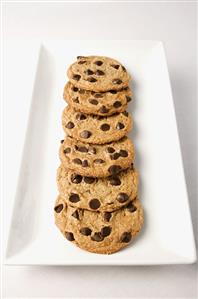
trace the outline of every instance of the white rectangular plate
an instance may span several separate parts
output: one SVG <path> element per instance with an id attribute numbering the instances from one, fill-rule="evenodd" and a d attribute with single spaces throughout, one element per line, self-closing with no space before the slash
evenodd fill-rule
<path id="1" fill-rule="evenodd" d="M 180 150 L 172 97 L 170 84 L 166 61 L 162 43 L 154 41 L 107 41 L 86 41 L 44 42 L 40 49 L 25 144 L 9 235 L 5 261 L 6 264 L 72 265 L 141 265 L 191 263 L 196 260 L 195 248 Z M 133 244 L 124 250 L 109 256 L 92 254 L 79 249 L 64 239 L 54 224 L 53 208 L 55 199 L 57 195 L 56 178 L 56 170 L 59 164 L 58 152 L 60 141 L 64 136 L 61 126 L 61 113 L 65 104 L 62 99 L 63 87 L 66 81 L 66 69 L 75 59 L 76 55 L 96 55 L 109 56 L 119 60 L 127 67 L 133 78 L 134 100 L 129 106 L 129 111 L 133 114 L 134 122 L 134 128 L 131 134 L 136 150 L 136 167 L 139 171 L 141 180 L 139 193 L 145 212 L 145 225 L 143 231 Z"/>

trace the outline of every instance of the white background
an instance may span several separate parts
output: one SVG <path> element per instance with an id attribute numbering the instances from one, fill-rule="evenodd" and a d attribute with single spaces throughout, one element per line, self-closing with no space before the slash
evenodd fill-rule
<path id="1" fill-rule="evenodd" d="M 28 3 L 3 3 L 3 33 L 5 39 L 14 40 L 16 44 L 21 41 L 51 39 L 144 39 L 162 40 L 165 46 L 170 74 L 185 172 L 193 222 L 195 231 L 197 229 L 196 218 L 196 100 L 196 4 L 192 2 L 187 2 L 125 3 Z M 40 297 L 82 297 L 97 298 L 104 297 L 121 298 L 125 297 L 132 298 L 196 298 L 196 264 L 187 266 L 139 267 L 53 267 L 19 267 L 3 266 L 3 273 L 4 280 L 3 287 L 3 294 L 4 298 L 17 297 L 21 298 Z M 25 78 L 20 69 L 7 74 L 5 62 L 4 73 L 5 82 L 4 101 L 5 143 L 5 193 L 6 207 L 10 207 L 13 200 L 19 167 L 19 162 L 24 140 L 25 128 L 32 86 L 26 86 Z M 21 102 L 16 86 L 16 99 L 6 98 L 6 88 L 12 88 L 9 84 L 9 78 L 18 74 L 21 78 L 19 89 L 24 85 L 24 93 L 27 97 L 27 102 Z M 6 57 L 6 40 L 4 46 L 5 60 L 16 58 L 15 48 L 13 46 L 13 56 Z M 31 55 L 31 50 L 24 58 L 27 62 L 25 72 L 31 72 L 31 68 L 28 69 L 28 55 Z"/>

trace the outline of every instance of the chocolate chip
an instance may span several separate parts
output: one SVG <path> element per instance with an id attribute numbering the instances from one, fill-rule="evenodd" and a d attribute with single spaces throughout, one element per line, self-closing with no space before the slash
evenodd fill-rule
<path id="1" fill-rule="evenodd" d="M 72 89 L 75 93 L 76 92 L 78 91 L 78 88 L 74 86 Z"/>
<path id="2" fill-rule="evenodd" d="M 133 203 L 131 201 L 127 206 L 127 210 L 132 213 L 136 211 L 137 209 Z"/>
<path id="3" fill-rule="evenodd" d="M 73 162 L 74 163 L 80 165 L 82 165 L 82 161 L 78 158 L 76 158 L 72 160 Z"/>
<path id="4" fill-rule="evenodd" d="M 100 93 L 96 93 L 95 95 L 94 93 L 94 97 L 98 98 L 102 98 L 103 96 L 104 95 Z"/>
<path id="5" fill-rule="evenodd" d="M 126 97 L 127 102 L 129 102 L 133 99 L 131 97 L 127 96 Z"/>
<path id="6" fill-rule="evenodd" d="M 109 92 L 113 94 L 117 94 L 117 90 L 110 90 Z"/>
<path id="7" fill-rule="evenodd" d="M 70 198 L 69 196 L 69 200 L 73 203 L 77 203 L 76 202 L 80 201 L 80 199 L 79 195 L 75 193 L 71 193 Z"/>
<path id="8" fill-rule="evenodd" d="M 72 215 L 72 216 L 78 220 L 79 220 L 79 215 L 78 210 L 77 210 L 73 212 Z"/>
<path id="9" fill-rule="evenodd" d="M 95 61 L 94 63 L 99 66 L 100 66 L 104 63 L 103 62 L 98 60 L 99 61 Z"/>
<path id="10" fill-rule="evenodd" d="M 82 59 L 83 57 L 83 59 L 87 57 L 84 56 L 77 56 L 77 59 Z"/>
<path id="11" fill-rule="evenodd" d="M 86 118 L 87 117 L 83 114 L 79 113 L 76 115 L 76 119 L 79 120 L 85 120 Z"/>
<path id="12" fill-rule="evenodd" d="M 110 226 L 106 226 L 102 228 L 101 231 L 101 235 L 104 237 L 106 237 L 110 235 L 111 231 L 112 230 Z"/>
<path id="13" fill-rule="evenodd" d="M 75 127 L 73 126 L 75 126 L 73 122 L 71 122 L 71 121 L 67 123 L 66 128 L 71 129 Z"/>
<path id="14" fill-rule="evenodd" d="M 91 184 L 95 182 L 95 178 L 91 177 L 84 177 L 84 182 L 87 184 Z"/>
<path id="15" fill-rule="evenodd" d="M 120 101 L 116 101 L 115 103 L 114 101 L 114 105 L 113 103 L 114 108 L 118 108 L 122 106 L 122 103 Z"/>
<path id="16" fill-rule="evenodd" d="M 77 96 L 76 98 L 72 98 L 73 102 L 78 103 L 79 103 L 79 100 Z"/>
<path id="17" fill-rule="evenodd" d="M 80 229 L 80 233 L 85 236 L 87 236 L 91 235 L 92 231 L 91 229 L 87 227 L 84 227 Z"/>
<path id="18" fill-rule="evenodd" d="M 83 72 L 88 75 L 93 75 L 94 73 L 92 70 L 88 69 Z"/>
<path id="19" fill-rule="evenodd" d="M 120 79 L 113 79 L 112 82 L 114 84 L 118 84 L 118 85 L 122 83 L 122 80 Z"/>
<path id="20" fill-rule="evenodd" d="M 60 213 L 63 209 L 63 204 L 60 204 L 56 206 L 55 207 L 54 209 L 56 213 Z"/>
<path id="21" fill-rule="evenodd" d="M 99 111 L 102 113 L 108 113 L 109 112 L 109 108 L 108 110 L 105 106 L 102 106 Z"/>
<path id="22" fill-rule="evenodd" d="M 67 154 L 71 152 L 71 148 L 67 147 L 69 148 L 66 148 L 62 151 L 66 154 Z"/>
<path id="23" fill-rule="evenodd" d="M 85 130 L 81 132 L 80 135 L 82 138 L 88 139 L 92 134 L 90 131 Z"/>
<path id="24" fill-rule="evenodd" d="M 95 74 L 98 76 L 102 76 L 106 74 L 102 71 L 100 70 L 97 70 Z"/>
<path id="25" fill-rule="evenodd" d="M 119 69 L 120 65 L 118 65 L 113 64 L 110 66 L 116 69 Z"/>
<path id="26" fill-rule="evenodd" d="M 110 129 L 110 125 L 108 124 L 102 124 L 100 127 L 101 130 L 104 131 L 108 131 Z"/>
<path id="27" fill-rule="evenodd" d="M 106 150 L 108 153 L 114 153 L 115 151 L 115 149 L 111 147 L 107 147 Z"/>
<path id="28" fill-rule="evenodd" d="M 125 150 L 120 150 L 119 153 L 121 157 L 127 157 L 128 156 L 128 152 Z"/>
<path id="29" fill-rule="evenodd" d="M 65 232 L 65 235 L 66 239 L 70 241 L 74 241 L 75 240 L 74 237 L 73 233 L 69 232 Z"/>
<path id="30" fill-rule="evenodd" d="M 120 130 L 124 128 L 125 127 L 123 123 L 119 122 L 118 123 L 116 126 L 116 129 Z"/>
<path id="31" fill-rule="evenodd" d="M 132 163 L 130 167 L 131 170 L 134 170 L 134 164 Z"/>
<path id="32" fill-rule="evenodd" d="M 95 199 L 90 200 L 89 205 L 91 209 L 96 210 L 101 206 L 99 205 L 101 205 L 99 200 L 95 198 Z"/>
<path id="33" fill-rule="evenodd" d="M 74 74 L 73 77 L 74 80 L 79 81 L 81 77 L 80 75 L 76 74 Z"/>
<path id="34" fill-rule="evenodd" d="M 110 156 L 111 160 L 117 160 L 120 156 L 120 154 L 118 153 L 114 153 L 114 154 Z"/>
<path id="35" fill-rule="evenodd" d="M 120 181 L 119 177 L 115 176 L 110 176 L 112 177 L 109 177 L 110 184 L 113 186 L 117 186 L 121 185 L 121 181 Z"/>
<path id="36" fill-rule="evenodd" d="M 127 201 L 129 198 L 129 196 L 125 193 L 119 193 L 117 197 L 117 199 L 119 203 L 123 203 Z"/>
<path id="37" fill-rule="evenodd" d="M 83 64 L 87 62 L 85 60 L 81 60 L 77 62 L 79 63 L 77 64 Z"/>
<path id="38" fill-rule="evenodd" d="M 63 142 L 64 143 L 64 139 L 60 141 L 62 145 Z"/>
<path id="39" fill-rule="evenodd" d="M 109 222 L 110 219 L 112 215 L 111 212 L 105 212 L 104 215 L 104 220 L 108 222 Z"/>
<path id="40" fill-rule="evenodd" d="M 115 174 L 119 173 L 122 169 L 123 168 L 119 165 L 113 165 L 109 167 L 108 170 L 110 174 Z"/>
<path id="41" fill-rule="evenodd" d="M 101 164 L 106 162 L 102 159 L 95 159 L 93 162 L 96 164 Z"/>
<path id="42" fill-rule="evenodd" d="M 122 68 L 125 73 L 126 71 L 126 69 L 123 65 Z"/>
<path id="43" fill-rule="evenodd" d="M 129 116 L 127 115 L 129 115 L 127 111 L 122 112 L 123 115 L 127 117 Z"/>
<path id="44" fill-rule="evenodd" d="M 96 152 L 97 152 L 95 147 L 89 147 L 88 149 L 88 153 L 92 154 L 96 154 Z"/>
<path id="45" fill-rule="evenodd" d="M 120 242 L 126 243 L 130 242 L 132 237 L 131 233 L 129 232 L 124 232 L 122 235 L 120 240 L 122 241 Z"/>
<path id="46" fill-rule="evenodd" d="M 97 105 L 98 103 L 99 102 L 95 99 L 89 99 L 89 102 L 94 105 Z"/>
<path id="47" fill-rule="evenodd" d="M 82 167 L 88 167 L 89 165 L 87 160 L 83 160 L 82 165 Z"/>
<path id="48" fill-rule="evenodd" d="M 88 152 L 88 149 L 84 146 L 78 146 L 77 150 L 81 152 L 86 153 Z"/>
<path id="49" fill-rule="evenodd" d="M 92 83 L 94 82 L 98 82 L 96 81 L 98 80 L 93 77 L 88 77 L 87 80 L 88 81 Z"/>
<path id="50" fill-rule="evenodd" d="M 82 176 L 77 174 L 72 174 L 71 177 L 72 184 L 73 183 L 77 184 L 81 183 L 82 179 Z"/>
<path id="51" fill-rule="evenodd" d="M 91 236 L 91 240 L 98 242 L 99 242 L 103 241 L 104 237 L 102 236 L 100 232 L 96 232 L 96 234 L 95 232 L 93 236 Z"/>

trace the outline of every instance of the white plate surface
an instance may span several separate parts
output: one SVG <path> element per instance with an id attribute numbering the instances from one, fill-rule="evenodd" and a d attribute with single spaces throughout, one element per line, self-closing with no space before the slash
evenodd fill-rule
<path id="1" fill-rule="evenodd" d="M 162 43 L 155 41 L 107 41 L 84 41 L 44 42 L 41 47 L 39 55 L 25 144 L 17 190 L 8 240 L 5 260 L 5 264 L 71 265 L 141 265 L 191 263 L 196 260 L 195 247 L 180 150 L 172 97 L 166 61 Z M 133 115 L 135 125 L 131 134 L 136 150 L 136 167 L 139 171 L 141 180 L 139 193 L 145 212 L 145 225 L 143 231 L 131 246 L 115 254 L 108 256 L 88 253 L 79 249 L 65 240 L 54 225 L 53 206 L 57 195 L 56 178 L 56 170 L 59 164 L 58 152 L 60 141 L 64 136 L 61 126 L 61 114 L 65 104 L 62 99 L 63 87 L 66 81 L 66 69 L 75 59 L 76 55 L 94 55 L 94 54 L 114 57 L 122 62 L 133 76 L 134 101 L 129 105 L 129 110 Z"/>

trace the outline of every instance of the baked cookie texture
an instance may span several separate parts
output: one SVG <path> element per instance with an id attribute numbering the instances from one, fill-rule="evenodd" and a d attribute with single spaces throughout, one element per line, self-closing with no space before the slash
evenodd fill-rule
<path id="1" fill-rule="evenodd" d="M 83 114 L 80 112 L 74 110 L 71 106 L 67 106 L 64 110 L 62 116 L 62 125 L 64 130 L 67 135 L 72 137 L 78 140 L 86 143 L 99 144 L 103 144 L 118 140 L 125 136 L 130 130 L 132 126 L 132 119 L 128 112 L 124 111 L 124 112 L 112 115 L 107 117 L 105 116 L 99 116 L 87 114 Z"/>
<path id="2" fill-rule="evenodd" d="M 66 136 L 61 142 L 59 153 L 61 164 L 57 171 L 57 183 L 59 195 L 55 203 L 54 212 L 56 225 L 67 240 L 81 248 L 90 252 L 101 254 L 111 254 L 125 247 L 135 238 L 142 228 L 144 220 L 143 210 L 137 195 L 139 179 L 138 174 L 133 165 L 135 155 L 133 143 L 126 135 L 132 128 L 133 123 L 132 118 L 126 110 L 128 104 L 132 98 L 132 92 L 129 87 L 130 76 L 124 66 L 114 59 L 102 56 L 78 56 L 76 61 L 69 68 L 67 72 L 70 81 L 64 87 L 63 99 L 69 104 L 62 113 L 62 126 Z"/>
<path id="3" fill-rule="evenodd" d="M 141 229 L 143 225 L 143 210 L 139 201 L 137 198 L 133 201 L 128 203 L 125 207 L 113 212 L 95 212 L 81 209 L 77 209 L 74 207 L 68 206 L 63 198 L 59 196 L 56 201 L 54 210 L 55 218 L 55 223 L 66 239 L 75 244 L 81 248 L 90 252 L 102 254 L 111 254 L 125 247 L 134 239 Z"/>
<path id="4" fill-rule="evenodd" d="M 57 182 L 59 191 L 62 198 L 69 205 L 77 208 L 90 210 L 95 211 L 105 211 L 109 212 L 119 209 L 124 206 L 132 200 L 137 196 L 138 182 L 138 172 L 131 167 L 117 175 L 110 176 L 106 178 L 84 177 L 71 171 L 67 171 L 62 165 L 58 168 L 57 175 Z"/>
<path id="5" fill-rule="evenodd" d="M 97 92 L 103 91 L 114 90 L 119 90 L 123 88 L 128 86 L 130 77 L 125 67 L 120 64 L 117 60 L 108 57 L 100 56 L 78 56 L 77 61 L 70 66 L 67 73 L 70 82 L 74 84 L 76 87 Z"/>
<path id="6" fill-rule="evenodd" d="M 134 147 L 130 139 L 125 136 L 121 139 L 112 143 L 108 144 L 101 145 L 97 144 L 93 145 L 87 144 L 70 137 L 66 137 L 62 142 L 59 152 L 59 156 L 63 166 L 68 170 L 71 170 L 76 173 L 83 176 L 100 177 L 105 177 L 118 174 L 121 171 L 130 167 L 134 160 Z"/>
<path id="7" fill-rule="evenodd" d="M 104 116 L 108 116 L 117 113 L 123 112 L 127 109 L 127 105 L 132 99 L 132 92 L 128 86 L 120 90 L 112 90 L 104 92 L 97 92 L 81 89 L 75 86 L 69 81 L 65 86 L 63 96 L 64 100 L 77 111 L 84 113 Z"/>

